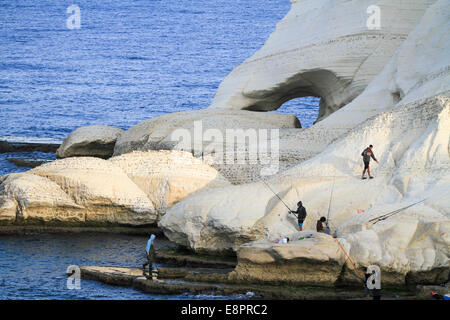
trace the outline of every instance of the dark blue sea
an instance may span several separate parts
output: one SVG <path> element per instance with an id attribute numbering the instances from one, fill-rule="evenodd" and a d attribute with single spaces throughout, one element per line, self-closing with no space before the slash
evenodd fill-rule
<path id="1" fill-rule="evenodd" d="M 51 0 L 15 0 L 0 2 L 0 137 L 46 138 L 61 141 L 76 127 L 88 125 L 111 125 L 126 129 L 144 120 L 166 113 L 205 108 L 209 106 L 220 83 L 228 73 L 262 46 L 279 21 L 289 10 L 289 0 L 133 0 L 73 1 Z M 123 299 L 160 298 L 121 288 L 86 282 L 84 289 L 78 292 L 64 290 L 66 264 L 133 264 L 136 258 L 127 246 L 140 247 L 143 240 L 124 236 L 118 240 L 122 247 L 116 247 L 118 236 L 99 236 L 86 239 L 82 236 L 37 236 L 0 236 L 0 299 L 97 299 L 102 298 Z M 276 111 L 296 114 L 304 127 L 310 126 L 317 116 L 319 100 L 315 97 L 291 100 Z M 5 161 L 6 157 L 54 158 L 53 154 L 41 153 L 20 154 L 0 154 L 0 175 L 27 170 Z M 72 13 L 65 12 L 74 3 L 80 8 L 80 29 L 67 29 L 66 21 Z M 106 244 L 106 251 L 100 248 Z"/>

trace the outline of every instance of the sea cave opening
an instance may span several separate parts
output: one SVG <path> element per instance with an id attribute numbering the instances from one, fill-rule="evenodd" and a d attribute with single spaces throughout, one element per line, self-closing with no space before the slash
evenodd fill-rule
<path id="1" fill-rule="evenodd" d="M 317 119 L 319 114 L 319 106 L 321 99 L 320 97 L 312 96 L 302 96 L 304 97 L 295 98 L 290 100 L 286 102 L 282 105 L 276 110 L 270 112 L 280 113 L 287 114 L 294 114 L 300 121 L 302 128 L 307 128 L 312 126 Z"/>

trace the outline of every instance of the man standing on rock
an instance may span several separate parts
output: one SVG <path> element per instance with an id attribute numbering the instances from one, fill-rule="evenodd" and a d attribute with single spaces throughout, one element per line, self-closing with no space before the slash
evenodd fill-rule
<path id="1" fill-rule="evenodd" d="M 143 275 L 146 276 L 146 267 L 148 264 L 149 268 L 149 277 L 151 277 L 152 273 L 153 266 L 153 262 L 155 257 L 155 251 L 153 243 L 155 236 L 153 233 L 150 237 L 150 238 L 147 243 L 146 250 L 146 254 L 147 262 L 143 264 Z"/>
<path id="2" fill-rule="evenodd" d="M 373 150 L 373 145 L 371 145 L 363 151 L 361 155 L 363 158 L 364 165 L 364 169 L 362 175 L 362 179 L 366 179 L 365 174 L 366 170 L 367 170 L 369 178 L 373 180 L 373 176 L 371 176 L 369 167 L 370 159 L 371 158 L 377 162 L 378 163 L 379 163 L 377 159 L 376 159 L 372 150 Z"/>
<path id="3" fill-rule="evenodd" d="M 302 202 L 303 201 L 299 201 L 297 205 L 298 205 L 298 207 L 296 211 L 289 211 L 298 217 L 298 222 L 299 230 L 302 231 L 302 227 L 307 215 L 305 207 L 303 207 Z"/>

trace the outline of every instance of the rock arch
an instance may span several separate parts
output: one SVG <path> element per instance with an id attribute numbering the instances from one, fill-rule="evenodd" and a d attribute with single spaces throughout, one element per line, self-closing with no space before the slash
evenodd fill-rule
<path id="1" fill-rule="evenodd" d="M 243 110 L 260 111 L 268 111 L 277 110 L 285 103 L 293 99 L 310 96 L 320 97 L 319 113 L 317 120 L 319 121 L 348 103 L 354 99 L 358 95 L 359 91 L 349 95 L 351 80 L 340 78 L 333 72 L 325 69 L 317 69 L 317 70 L 300 73 L 289 78 L 284 82 L 274 87 L 270 90 L 243 91 L 242 93 L 249 101 L 249 105 L 244 107 Z"/>

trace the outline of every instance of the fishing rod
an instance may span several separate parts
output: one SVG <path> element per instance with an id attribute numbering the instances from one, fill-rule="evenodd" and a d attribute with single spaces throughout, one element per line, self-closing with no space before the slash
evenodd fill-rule
<path id="1" fill-rule="evenodd" d="M 335 182 L 335 177 L 333 177 L 333 183 L 331 191 L 329 203 L 327 217 L 327 222 L 329 221 L 330 211 L 331 205 L 333 194 Z"/>
<path id="2" fill-rule="evenodd" d="M 370 222 L 374 222 L 372 223 L 375 224 L 378 222 L 385 220 L 390 217 L 396 214 L 409 208 L 425 201 L 427 199 L 424 199 L 422 200 L 407 206 L 393 211 L 375 218 L 374 218 L 368 221 Z"/>
<path id="3" fill-rule="evenodd" d="M 289 207 L 272 189 L 264 180 L 260 178 L 260 179 L 268 188 L 280 201 L 284 204 L 289 211 L 290 214 L 292 210 Z"/>

